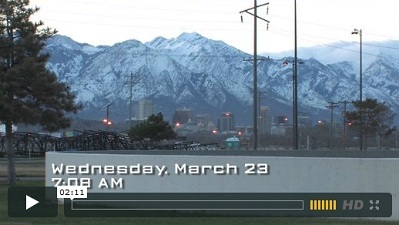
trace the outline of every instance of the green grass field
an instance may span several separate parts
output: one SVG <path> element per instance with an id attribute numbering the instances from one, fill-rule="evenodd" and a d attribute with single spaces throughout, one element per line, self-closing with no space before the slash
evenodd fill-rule
<path id="1" fill-rule="evenodd" d="M 44 159 L 43 158 L 39 159 L 35 158 L 30 159 L 22 158 L 17 158 L 16 161 L 16 171 L 17 177 L 44 177 L 45 175 Z M 7 175 L 7 163 L 6 159 L 2 158 L 0 158 L 0 178 L 8 176 Z"/>
<path id="2" fill-rule="evenodd" d="M 8 189 L 5 181 L 0 181 L 0 225 L 28 225 L 32 224 L 49 225 L 98 225 L 105 224 L 110 225 L 129 224 L 140 225 L 138 224 L 155 225 L 204 225 L 263 225 L 267 224 L 274 225 L 399 225 L 399 222 L 392 222 L 369 220 L 347 219 L 312 218 L 278 218 L 256 217 L 169 217 L 157 217 L 153 218 L 147 217 L 102 218 L 95 217 L 91 218 L 70 218 L 64 216 L 62 206 L 59 206 L 59 215 L 55 218 L 10 218 L 7 214 L 7 193 Z M 19 160 L 17 166 L 18 176 L 23 177 L 30 176 L 39 177 L 44 175 L 44 160 Z M 44 186 L 44 181 L 40 180 L 36 181 L 19 181 L 16 185 L 23 186 Z M 0 164 L 1 174 L 6 174 L 6 164 L 4 159 L 0 159 Z"/>

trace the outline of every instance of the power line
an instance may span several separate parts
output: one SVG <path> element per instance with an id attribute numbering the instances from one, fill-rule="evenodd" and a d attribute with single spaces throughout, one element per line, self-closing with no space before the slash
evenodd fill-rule
<path id="1" fill-rule="evenodd" d="M 324 43 L 310 39 L 301 37 L 298 38 L 301 40 L 303 40 L 314 43 L 318 45 L 342 50 L 355 53 L 359 53 L 359 50 L 354 50 L 338 46 L 331 44 Z M 277 32 L 273 29 L 269 32 L 272 32 L 283 36 L 290 37 L 292 36 L 290 35 L 289 35 L 283 30 L 279 30 L 284 32 Z M 378 57 L 378 56 L 383 58 L 388 59 L 384 56 L 383 56 L 366 52 L 363 51 L 363 54 L 366 55 Z M 383 46 L 371 44 L 366 44 L 366 45 L 374 47 L 383 47 Z M 388 48 L 394 50 L 399 50 L 399 48 L 385 46 L 385 48 Z M 399 58 L 390 57 L 392 58 L 389 58 L 395 60 L 399 61 Z M 340 42 L 349 43 L 347 44 L 351 43 L 351 42 L 339 40 Z M 311 36 L 313 35 L 309 35 L 307 36 Z M 365 45 L 364 42 L 363 45 Z"/>
<path id="2" fill-rule="evenodd" d="M 141 16 L 133 15 L 135 16 L 119 14 L 121 15 L 111 15 L 107 16 L 107 21 L 109 18 L 113 18 L 128 19 L 128 21 L 132 21 L 137 20 L 141 21 L 146 20 L 146 21 L 150 20 L 159 21 L 183 22 L 192 22 L 210 24 L 224 23 L 229 24 L 236 24 L 237 21 L 227 20 L 213 20 L 211 21 L 195 19 L 186 18 L 183 20 L 184 19 L 179 19 L 164 17 L 146 17 L 145 15 Z M 70 12 L 67 14 L 72 15 L 88 17 L 97 17 L 103 19 L 105 15 L 101 14 L 92 13 L 88 14 L 83 12 Z M 52 13 L 58 15 L 65 12 L 61 11 L 53 10 L 55 11 L 47 11 L 47 13 Z M 58 19 L 52 19 L 52 21 L 67 22 L 72 22 L 66 18 L 68 20 L 62 20 Z M 105 23 L 96 21 L 96 22 L 91 23 L 89 24 L 98 25 L 105 25 L 103 24 Z M 111 23 L 110 24 L 117 25 L 119 24 Z"/>
<path id="3" fill-rule="evenodd" d="M 149 18 L 147 17 L 128 16 L 116 15 L 112 15 L 107 17 L 108 18 L 112 17 L 116 18 L 129 19 L 126 21 L 143 20 L 167 21 L 176 22 L 190 22 L 206 24 L 215 25 L 221 25 L 215 28 L 207 27 L 201 28 L 201 30 L 213 30 L 236 31 L 241 31 L 244 29 L 240 28 L 234 29 L 230 28 L 228 29 L 221 24 L 236 24 L 236 21 L 230 20 L 215 20 L 211 21 L 191 19 L 188 18 L 182 19 L 158 18 L 154 17 Z M 150 26 L 130 24 L 114 23 L 101 22 L 79 21 L 79 24 L 83 24 L 99 26 L 122 27 L 136 28 L 155 29 L 163 29 L 168 30 L 172 27 L 158 26 Z M 339 30 L 343 31 L 347 31 L 352 29 L 347 29 L 320 24 L 309 22 L 301 22 L 303 23 L 312 24 L 322 28 Z M 349 42 L 328 37 L 313 34 L 301 33 L 303 35 L 322 38 L 322 39 L 327 40 L 340 41 L 349 43 Z M 76 21 L 61 19 L 57 18 L 50 21 L 56 21 L 66 23 L 76 24 Z M 397 48 L 386 46 L 366 44 L 374 47 L 387 48 L 395 50 L 399 50 L 399 48 Z M 75 15 L 79 15 L 84 16 L 89 15 L 86 13 L 72 12 L 69 14 Z M 371 34 L 377 36 L 393 38 L 397 38 L 398 37 L 385 36 L 380 34 L 370 33 Z M 273 30 L 278 30 L 290 33 L 291 35 L 292 31 L 283 30 L 273 27 L 272 31 Z M 101 18 L 105 17 L 100 14 L 90 14 L 90 16 L 95 16 Z M 51 11 L 56 14 L 62 13 L 62 11 Z M 179 25 L 176 25 L 177 30 Z M 74 18 L 73 16 L 69 18 Z"/>
<path id="4" fill-rule="evenodd" d="M 184 9 L 173 8 L 149 7 L 137 6 L 123 5 L 119 5 L 114 3 L 110 4 L 98 3 L 90 3 L 90 5 L 96 4 L 95 5 L 118 8 L 124 8 L 122 9 L 130 8 L 136 10 L 150 10 L 152 11 L 157 10 L 164 11 L 172 13 L 172 12 L 193 13 L 201 13 L 201 15 L 212 14 L 219 15 L 224 14 L 228 14 L 232 15 L 233 13 L 232 11 L 212 10 L 206 9 L 208 10 Z M 235 24 L 237 22 L 232 20 L 226 21 L 215 21 L 197 20 L 177 19 L 170 19 L 163 17 L 155 18 L 157 17 L 144 17 L 116 15 L 108 15 L 107 18 L 113 17 L 118 18 L 136 19 L 155 20 L 163 21 L 167 20 L 179 22 L 191 21 L 192 22 L 202 22 L 212 24 L 218 23 L 218 22 Z M 351 30 L 351 28 L 346 28 L 317 23 L 310 21 L 302 20 L 298 20 L 299 24 L 300 23 L 306 24 L 327 29 L 345 31 Z M 272 17 L 280 18 L 286 20 L 292 21 L 293 19 L 292 17 L 284 16 L 277 14 L 271 14 Z M 88 15 L 87 12 L 68 12 L 68 14 L 85 16 Z M 390 38 L 394 38 L 394 37 L 386 35 L 369 32 L 372 35 Z M 51 10 L 46 10 L 46 12 L 54 13 L 59 14 L 65 11 Z M 100 18 L 104 18 L 104 14 L 95 14 L 91 13 L 90 16 L 95 16 Z M 74 1 L 77 3 L 83 3 L 80 1 Z"/>
<path id="5" fill-rule="evenodd" d="M 188 21 L 201 23 L 212 24 L 212 26 L 207 26 L 202 28 L 198 28 L 198 30 L 202 30 L 233 31 L 238 31 L 249 30 L 239 28 L 235 29 L 231 28 L 227 28 L 222 24 L 232 24 L 237 22 L 235 21 L 224 21 L 222 20 L 209 22 L 205 20 L 191 20 L 186 18 L 185 20 L 178 19 L 158 18 L 148 18 L 150 19 L 164 21 L 166 20 L 178 22 Z M 114 23 L 101 22 L 79 21 L 79 24 L 83 24 L 99 26 L 105 26 L 127 28 L 151 29 L 155 30 L 164 29 L 162 30 L 178 29 L 178 27 L 162 26 L 147 26 L 134 24 L 134 25 L 119 23 L 116 24 Z M 307 36 L 320 38 L 324 40 L 339 41 L 345 43 L 351 43 L 346 41 L 338 40 L 328 37 L 314 34 L 300 33 L 300 36 Z M 280 35 L 287 36 L 292 35 L 292 31 L 289 31 L 273 27 L 270 32 Z M 346 50 L 346 49 L 330 44 L 326 44 L 322 42 L 299 37 L 300 40 L 306 40 L 310 42 L 316 43 L 327 46 Z M 388 46 L 378 45 L 370 43 L 365 43 L 364 45 L 372 47 L 389 49 L 394 50 L 399 50 L 399 48 Z M 312 24 L 325 28 L 344 30 L 346 31 L 346 29 L 335 27 L 333 27 L 315 23 Z M 76 24 L 76 21 L 55 19 L 51 21 L 58 21 L 67 23 Z M 140 18 L 141 17 L 121 16 L 117 16 L 115 17 L 134 19 Z M 80 13 L 72 13 L 78 15 L 84 15 L 86 14 Z M 103 16 L 101 15 L 97 15 L 98 17 Z M 56 13 L 61 13 L 53 11 Z"/>
<path id="6" fill-rule="evenodd" d="M 182 58 L 186 57 L 187 58 L 226 58 L 233 59 L 242 60 L 243 55 L 250 55 L 244 52 L 242 54 L 232 55 L 224 55 L 202 54 L 179 54 L 175 53 L 171 54 L 161 52 L 162 50 L 158 50 L 160 51 L 159 53 L 151 54 L 153 56 L 162 56 L 171 57 L 172 59 L 177 58 Z M 341 50 L 349 52 L 358 53 L 359 53 L 359 50 L 355 50 L 342 47 L 331 44 L 320 43 L 309 39 L 300 38 L 300 39 L 319 44 L 320 46 L 324 46 Z M 365 55 L 377 57 L 381 57 L 387 59 L 398 61 L 399 61 L 399 58 L 390 57 L 388 58 L 384 56 L 376 54 L 365 52 L 363 50 L 363 55 Z M 149 55 L 147 52 L 141 52 L 143 53 L 138 53 L 132 54 L 132 56 L 137 57 L 144 57 Z M 397 48 L 392 47 L 391 50 L 396 50 Z M 88 82 L 93 83 L 93 81 Z M 96 84 L 99 82 L 94 82 Z M 111 82 L 106 82 L 107 84 Z M 156 50 L 158 49 L 153 49 Z"/>
<path id="7" fill-rule="evenodd" d="M 95 5 L 99 6 L 103 6 L 107 8 L 120 8 L 124 9 L 128 8 L 136 10 L 160 11 L 173 12 L 183 12 L 207 14 L 211 13 L 220 14 L 232 14 L 232 12 L 230 11 L 224 11 L 219 9 L 215 10 L 209 10 L 209 8 L 206 10 L 200 10 L 196 9 L 193 7 L 191 7 L 195 9 L 190 9 L 168 8 L 163 8 L 155 6 L 151 6 L 147 7 L 143 6 L 143 5 L 142 1 L 137 1 L 138 4 L 134 5 L 124 4 L 125 5 L 119 4 L 114 4 L 118 2 L 107 3 L 95 1 L 88 3 L 90 2 L 78 0 L 74 1 L 68 0 L 76 4 L 81 4 L 86 5 L 90 4 L 90 6 Z M 229 3 L 232 0 L 228 0 Z M 167 4 L 170 5 L 172 4 Z"/>

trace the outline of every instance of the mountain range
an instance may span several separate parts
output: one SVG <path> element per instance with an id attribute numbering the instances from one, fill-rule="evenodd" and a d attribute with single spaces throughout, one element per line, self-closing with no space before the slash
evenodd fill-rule
<path id="1" fill-rule="evenodd" d="M 94 46 L 77 42 L 68 37 L 57 35 L 48 40 L 45 51 L 51 54 L 47 65 L 50 70 L 56 73 L 60 81 L 66 82 L 77 96 L 77 101 L 83 103 L 84 109 L 78 116 L 97 120 L 101 120 L 105 115 L 105 106 L 110 105 L 110 119 L 122 121 L 129 118 L 130 89 L 133 85 L 133 103 L 136 110 L 138 100 L 147 99 L 154 101 L 156 112 L 162 112 L 166 119 L 170 121 L 175 110 L 182 107 L 191 108 L 197 114 L 211 114 L 215 122 L 219 112 L 234 112 L 237 125 L 250 125 L 252 121 L 253 87 L 253 63 L 245 59 L 253 57 L 221 41 L 212 40 L 195 33 L 184 33 L 177 37 L 169 39 L 159 37 L 147 43 L 142 43 L 136 40 L 130 40 L 110 46 Z M 298 65 L 298 95 L 299 111 L 309 113 L 314 120 L 330 118 L 326 106 L 331 102 L 353 101 L 359 98 L 359 52 L 333 51 L 325 46 L 299 50 L 301 64 Z M 391 41 L 388 46 L 381 42 L 379 50 L 364 54 L 363 81 L 363 97 L 375 98 L 388 104 L 394 112 L 399 111 L 399 49 L 389 48 L 389 46 L 399 46 L 399 41 Z M 258 62 L 258 88 L 261 98 L 261 104 L 270 106 L 273 115 L 286 115 L 291 119 L 292 111 L 292 58 L 287 55 L 275 55 Z M 343 49 L 356 49 L 357 43 L 336 43 Z M 342 107 L 334 110 L 337 115 L 342 111 Z M 375 42 L 368 47 L 378 46 Z"/>

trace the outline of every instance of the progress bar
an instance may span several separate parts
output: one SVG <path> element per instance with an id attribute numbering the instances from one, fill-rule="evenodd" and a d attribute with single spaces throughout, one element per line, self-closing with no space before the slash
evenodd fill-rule
<path id="1" fill-rule="evenodd" d="M 390 217 L 392 214 L 392 195 L 389 193 L 112 193 L 88 193 L 87 199 L 74 199 L 76 200 L 65 199 L 64 204 L 64 214 L 69 217 L 101 217 L 106 216 L 110 217 L 153 216 L 264 216 L 286 217 L 290 216 L 301 217 Z"/>
<path id="2" fill-rule="evenodd" d="M 72 201 L 71 206 L 71 210 L 122 210 L 126 211 L 137 210 L 168 210 L 166 211 L 175 210 L 229 210 L 236 210 L 240 211 L 245 210 L 304 210 L 304 200 L 226 200 L 204 199 L 182 200 L 82 200 L 80 199 Z"/>

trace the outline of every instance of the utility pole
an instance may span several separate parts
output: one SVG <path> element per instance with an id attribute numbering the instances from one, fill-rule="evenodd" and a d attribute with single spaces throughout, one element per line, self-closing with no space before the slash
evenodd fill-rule
<path id="1" fill-rule="evenodd" d="M 109 108 L 110 104 L 107 104 L 106 109 L 106 130 L 109 131 L 109 128 L 111 125 L 112 124 L 109 118 Z"/>
<path id="2" fill-rule="evenodd" d="M 296 94 L 295 82 L 296 84 L 295 75 L 295 65 L 294 67 L 295 62 L 294 60 L 290 61 L 287 60 L 283 62 L 283 66 L 290 64 L 292 65 L 292 89 L 293 103 L 292 101 L 293 107 L 292 125 L 293 127 L 293 147 L 294 149 L 298 149 L 298 138 L 296 134 L 298 133 L 298 129 L 295 129 L 296 126 L 297 128 L 297 123 L 294 121 L 297 121 L 297 112 L 296 107 L 297 101 L 295 100 L 296 98 Z M 304 62 L 302 61 L 297 61 L 296 64 L 304 64 Z"/>
<path id="3" fill-rule="evenodd" d="M 134 85 L 138 84 L 141 78 L 141 77 L 135 76 L 133 75 L 138 73 L 136 71 L 136 73 L 130 72 L 130 75 L 123 76 L 130 79 L 130 81 L 126 81 L 125 80 L 124 85 L 129 85 L 129 128 L 132 128 L 133 122 L 132 123 L 133 111 L 133 89 Z"/>
<path id="4" fill-rule="evenodd" d="M 331 110 L 330 121 L 330 150 L 332 150 L 333 144 L 332 146 L 333 134 L 333 109 L 340 106 L 339 105 L 339 104 L 335 102 L 327 102 L 330 104 L 327 106 L 325 106 Z"/>
<path id="5" fill-rule="evenodd" d="M 257 126 L 258 122 L 257 121 L 258 117 L 257 116 L 257 59 L 257 19 L 260 19 L 264 21 L 268 24 L 271 22 L 257 15 L 257 9 L 262 6 L 269 5 L 269 3 L 265 3 L 263 4 L 257 5 L 257 0 L 254 0 L 254 7 L 243 10 L 239 12 L 241 15 L 241 22 L 243 22 L 243 18 L 242 15 L 244 12 L 249 14 L 253 16 L 254 18 L 254 52 L 253 61 L 254 69 L 253 74 L 254 72 L 254 77 L 253 82 L 254 80 L 253 107 L 253 127 L 254 133 L 253 135 L 254 139 L 253 143 L 254 147 L 254 150 L 257 150 L 257 135 L 258 137 Z M 254 13 L 250 12 L 250 10 L 254 10 Z"/>
<path id="6" fill-rule="evenodd" d="M 340 102 L 338 102 L 344 105 L 343 114 L 343 149 L 346 150 L 346 145 L 347 133 L 346 129 L 347 125 L 346 112 L 347 114 L 347 105 L 349 102 L 345 100 L 346 101 Z"/>
<path id="7" fill-rule="evenodd" d="M 258 106 L 259 104 L 258 110 L 259 122 L 258 120 L 259 127 L 258 125 L 259 129 L 260 129 L 264 131 L 264 129 L 261 129 L 262 125 L 262 120 L 263 122 L 265 118 L 262 118 L 261 115 L 261 109 L 262 105 L 261 103 L 263 98 L 263 94 L 267 92 L 265 92 L 259 91 L 258 98 Z M 259 133 L 258 144 L 259 148 L 261 145 L 261 132 L 257 132 Z"/>
<path id="8" fill-rule="evenodd" d="M 260 93 L 261 93 L 259 90 L 259 95 L 255 95 L 254 93 L 254 100 L 255 98 L 254 105 L 254 110 L 258 111 L 257 112 L 257 113 L 253 115 L 256 116 L 256 119 L 254 119 L 254 123 L 258 124 L 257 125 L 255 129 L 254 127 L 254 143 L 257 143 L 257 147 L 255 144 L 254 146 L 254 150 L 256 150 L 258 145 L 259 146 L 260 146 L 260 142 L 259 137 L 260 135 L 258 131 L 258 127 L 259 123 L 258 119 L 260 111 L 260 98 L 261 100 Z M 261 57 L 263 58 L 257 58 L 256 61 L 259 62 L 271 59 L 269 57 L 265 58 Z M 243 61 L 252 62 L 254 61 L 254 58 L 244 58 Z M 254 91 L 256 90 L 257 92 L 257 84 L 255 89 L 254 87 Z M 258 106 L 256 106 L 255 102 L 256 102 Z"/>
<path id="9" fill-rule="evenodd" d="M 294 110 L 294 116 L 293 120 L 294 124 L 294 149 L 298 150 L 299 146 L 298 139 L 298 103 L 297 99 L 298 95 L 297 84 L 297 66 L 298 62 L 297 57 L 297 5 L 296 0 L 294 0 L 294 50 L 294 97 L 293 102 L 294 100 L 294 107 L 293 112 Z"/>

